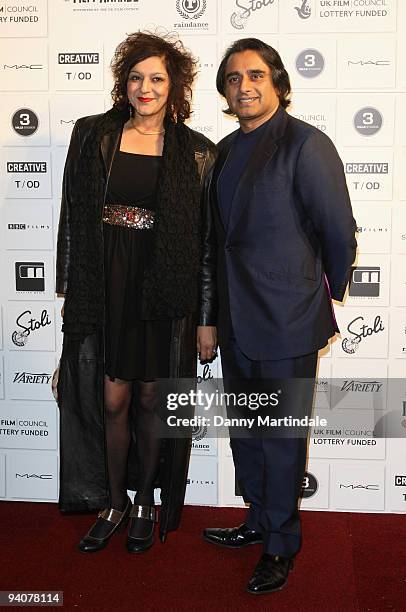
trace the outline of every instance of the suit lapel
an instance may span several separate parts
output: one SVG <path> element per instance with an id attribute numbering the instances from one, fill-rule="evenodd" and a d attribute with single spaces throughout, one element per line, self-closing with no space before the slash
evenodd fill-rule
<path id="1" fill-rule="evenodd" d="M 115 152 L 120 143 L 122 129 L 118 129 L 118 130 L 104 134 L 101 140 L 101 152 L 105 169 L 107 180 L 108 180 L 110 173 L 113 160 Z"/>
<path id="2" fill-rule="evenodd" d="M 215 164 L 211 185 L 211 189 L 210 198 L 213 205 L 213 211 L 218 222 L 226 234 L 226 229 L 223 217 L 222 216 L 219 204 L 218 193 L 218 182 L 231 150 L 232 146 L 237 134 L 237 131 L 229 135 L 228 139 L 224 144 L 220 151 Z"/>
<path id="3" fill-rule="evenodd" d="M 233 199 L 228 228 L 228 236 L 236 226 L 244 209 L 248 204 L 252 190 L 257 178 L 271 160 L 278 148 L 277 142 L 284 134 L 288 117 L 286 111 L 281 106 L 270 121 L 241 176 L 236 188 Z"/>

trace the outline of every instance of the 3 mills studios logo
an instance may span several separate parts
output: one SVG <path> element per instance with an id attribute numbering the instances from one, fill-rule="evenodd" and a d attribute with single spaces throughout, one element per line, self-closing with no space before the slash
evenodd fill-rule
<path id="1" fill-rule="evenodd" d="M 303 479 L 300 495 L 301 498 L 308 498 L 312 497 L 317 493 L 318 487 L 318 482 L 316 478 L 313 474 L 309 472 L 305 472 Z"/>
<path id="2" fill-rule="evenodd" d="M 232 13 L 230 17 L 230 21 L 232 26 L 236 29 L 241 30 L 245 28 L 247 21 L 252 14 L 262 9 L 274 4 L 275 0 L 235 0 L 235 3 L 238 10 Z"/>
<path id="3" fill-rule="evenodd" d="M 353 125 L 356 131 L 363 136 L 372 136 L 379 132 L 382 127 L 383 123 L 383 118 L 381 112 L 377 109 L 373 107 L 365 107 L 358 110 L 353 119 Z"/>
<path id="4" fill-rule="evenodd" d="M 296 61 L 296 68 L 299 74 L 305 78 L 314 78 L 318 76 L 322 73 L 324 69 L 325 61 L 323 56 L 318 50 L 314 49 L 305 49 L 297 56 Z"/>
<path id="5" fill-rule="evenodd" d="M 38 130 L 39 122 L 38 116 L 32 109 L 26 108 L 21 108 L 14 112 L 12 116 L 11 122 L 14 132 L 21 136 L 27 137 L 32 135 Z"/>

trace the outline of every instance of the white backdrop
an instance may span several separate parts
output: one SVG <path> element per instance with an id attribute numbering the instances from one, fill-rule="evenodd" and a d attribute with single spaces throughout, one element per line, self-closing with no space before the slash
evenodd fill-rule
<path id="1" fill-rule="evenodd" d="M 54 257 L 63 167 L 72 126 L 78 117 L 101 112 L 110 106 L 109 92 L 112 84 L 108 66 L 115 46 L 130 32 L 159 27 L 176 32 L 199 59 L 199 72 L 194 95 L 194 113 L 190 126 L 216 141 L 237 127 L 235 121 L 220 114 L 224 104 L 215 91 L 215 73 L 223 51 L 232 40 L 248 36 L 258 36 L 279 50 L 292 80 L 293 96 L 292 113 L 327 133 L 334 141 L 344 162 L 358 228 L 359 253 L 353 287 L 344 307 L 336 305 L 336 314 L 342 333 L 321 356 L 320 378 L 339 377 L 357 381 L 363 377 L 404 378 L 406 355 L 406 3 L 387 0 L 0 0 L 0 85 L 1 97 L 0 200 L 0 276 L 0 499 L 56 501 L 58 490 L 58 413 L 48 384 L 61 350 L 60 300 L 54 300 Z M 388 512 L 406 512 L 406 466 L 404 438 L 376 440 L 376 444 L 336 443 L 336 438 L 315 435 L 310 442 L 310 460 L 303 488 L 303 508 Z M 242 505 L 242 498 L 236 494 L 232 461 L 227 440 L 208 440 L 203 429 L 195 432 L 187 493 L 187 504 Z M 393 425 L 406 428 L 406 384 L 389 400 Z M 326 402 L 326 389 L 321 379 L 316 401 Z M 221 376 L 216 363 L 199 376 Z M 365 333 L 355 349 L 352 340 L 364 326 Z"/>

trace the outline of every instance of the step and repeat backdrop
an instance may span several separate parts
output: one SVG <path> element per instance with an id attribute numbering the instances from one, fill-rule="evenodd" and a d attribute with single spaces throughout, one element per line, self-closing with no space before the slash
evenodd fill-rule
<path id="1" fill-rule="evenodd" d="M 190 126 L 216 142 L 237 127 L 236 121 L 221 114 L 224 104 L 215 91 L 215 73 L 223 52 L 234 39 L 251 36 L 261 38 L 279 50 L 291 78 L 293 90 L 291 113 L 331 136 L 343 160 L 358 227 L 359 252 L 345 306 L 335 305 L 341 333 L 321 354 L 316 400 L 322 413 L 330 414 L 331 378 L 339 380 L 351 398 L 348 409 L 357 414 L 351 437 L 341 437 L 339 430 L 315 430 L 310 441 L 310 458 L 303 486 L 302 508 L 324 510 L 406 512 L 406 465 L 405 438 L 398 434 L 406 429 L 406 202 L 406 2 L 381 0 L 0 0 L 0 89 L 1 93 L 0 204 L 0 500 L 58 501 L 58 410 L 50 391 L 50 379 L 61 352 L 61 300 L 54 298 L 55 250 L 63 167 L 72 128 L 78 117 L 102 112 L 110 107 L 111 78 L 109 64 L 116 45 L 129 33 L 139 29 L 175 31 L 200 60 L 194 95 L 194 111 Z M 186 503 L 214 505 L 244 505 L 235 480 L 228 440 L 208 438 L 206 427 L 195 427 Z M 373 439 L 358 407 L 373 395 L 389 426 L 388 436 Z M 198 371 L 198 384 L 207 385 L 222 374 L 218 361 Z M 395 391 L 383 383 L 396 379 Z"/>

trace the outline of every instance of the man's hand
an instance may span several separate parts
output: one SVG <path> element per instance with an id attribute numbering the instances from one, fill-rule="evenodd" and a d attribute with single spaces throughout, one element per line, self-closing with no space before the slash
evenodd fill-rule
<path id="1" fill-rule="evenodd" d="M 197 349 L 199 356 L 201 362 L 205 361 L 209 361 L 213 359 L 216 355 L 217 343 L 217 330 L 215 326 L 197 326 Z"/>

